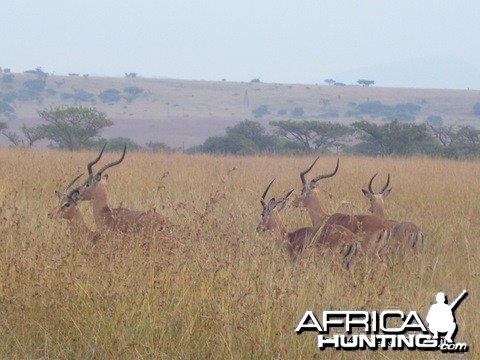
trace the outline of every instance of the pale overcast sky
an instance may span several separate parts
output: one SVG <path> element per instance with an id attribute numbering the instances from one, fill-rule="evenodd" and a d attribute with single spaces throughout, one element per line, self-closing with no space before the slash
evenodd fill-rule
<path id="1" fill-rule="evenodd" d="M 17 0 L 2 3 L 0 21 L 1 44 L 0 67 L 8 67 L 16 73 L 40 66 L 46 72 L 64 75 L 70 73 L 123 77 L 125 72 L 135 72 L 144 77 L 208 80 L 249 81 L 257 76 L 264 82 L 324 84 L 326 78 L 350 84 L 362 78 L 375 80 L 377 86 L 385 86 L 480 89 L 480 1 L 402 0 L 244 0 L 240 1 L 218 0 L 189 1 L 185 0 L 126 0 Z"/>

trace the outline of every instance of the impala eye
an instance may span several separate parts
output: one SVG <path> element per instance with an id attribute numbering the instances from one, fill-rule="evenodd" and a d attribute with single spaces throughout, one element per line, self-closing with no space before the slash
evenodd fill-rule
<path id="1" fill-rule="evenodd" d="M 65 202 L 63 205 L 63 207 L 69 207 L 71 204 L 69 202 Z"/>

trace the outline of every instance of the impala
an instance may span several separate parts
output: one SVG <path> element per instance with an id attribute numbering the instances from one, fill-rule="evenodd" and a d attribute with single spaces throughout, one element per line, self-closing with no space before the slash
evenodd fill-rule
<path id="1" fill-rule="evenodd" d="M 413 222 L 400 222 L 393 220 L 386 220 L 392 226 L 392 233 L 389 246 L 402 251 L 407 247 L 413 250 L 414 253 L 418 255 L 423 249 L 424 239 L 424 235 L 420 228 Z M 390 174 L 388 174 L 386 183 L 377 194 L 372 188 L 373 181 L 377 175 L 376 173 L 369 182 L 368 186 L 368 190 L 362 189 L 363 194 L 366 196 L 370 203 L 369 211 L 381 219 L 385 219 L 385 200 L 392 190 L 388 188 L 390 181 Z"/>
<path id="2" fill-rule="evenodd" d="M 311 219 L 313 226 L 318 226 L 323 224 L 328 219 L 329 215 L 323 210 L 320 192 L 318 188 L 318 180 L 325 179 L 332 177 L 337 173 L 339 166 L 339 159 L 337 159 L 336 167 L 331 173 L 319 175 L 307 183 L 305 176 L 313 167 L 319 159 L 318 156 L 306 171 L 300 172 L 300 177 L 302 184 L 302 189 L 300 195 L 296 197 L 292 203 L 293 207 L 302 207 L 308 209 L 309 215 Z"/>
<path id="3" fill-rule="evenodd" d="M 60 218 L 68 220 L 69 229 L 72 239 L 77 240 L 86 239 L 94 243 L 98 241 L 100 234 L 89 229 L 85 222 L 83 217 L 77 205 L 78 199 L 78 188 L 76 188 L 67 193 L 68 189 L 84 174 L 81 174 L 71 181 L 63 190 L 63 192 L 55 191 L 56 195 L 60 200 L 59 205 L 54 208 L 48 213 L 48 217 L 52 219 L 56 219 Z"/>
<path id="4" fill-rule="evenodd" d="M 92 201 L 93 215 L 97 226 L 104 231 L 110 230 L 122 232 L 141 231 L 160 231 L 170 227 L 172 225 L 169 219 L 159 214 L 153 209 L 146 211 L 133 211 L 126 208 L 115 208 L 111 209 L 108 203 L 108 195 L 106 185 L 108 176 L 102 174 L 108 169 L 121 163 L 125 157 L 126 149 L 126 144 L 120 159 L 107 164 L 94 174 L 92 168 L 100 159 L 105 148 L 105 144 L 97 158 L 87 165 L 88 176 L 83 185 L 79 190 L 78 198 L 83 201 Z"/>
<path id="5" fill-rule="evenodd" d="M 308 183 L 305 178 L 308 173 L 320 158 L 318 156 L 310 166 L 310 167 L 300 173 L 300 177 L 302 184 L 302 189 L 301 194 L 291 203 L 296 207 L 304 207 L 308 209 L 313 226 L 340 226 L 347 229 L 358 237 L 364 251 L 370 256 L 372 256 L 383 264 L 385 264 L 381 255 L 382 252 L 390 235 L 390 225 L 385 221 L 373 215 L 355 215 L 340 213 L 328 214 L 324 211 L 320 194 L 318 187 L 318 181 L 332 177 L 337 173 L 339 166 L 339 158 L 333 172 L 315 177 Z"/>
<path id="6" fill-rule="evenodd" d="M 279 246 L 286 249 L 292 261 L 295 261 L 302 252 L 306 249 L 309 244 L 314 243 L 319 248 L 323 246 L 324 248 L 340 252 L 342 256 L 342 266 L 347 269 L 351 267 L 352 256 L 356 255 L 357 246 L 354 235 L 345 228 L 335 226 L 317 227 L 305 227 L 289 233 L 284 224 L 280 213 L 285 206 L 287 199 L 293 190 L 290 191 L 279 200 L 273 198 L 266 204 L 265 197 L 274 181 L 273 179 L 265 190 L 261 198 L 262 212 L 262 220 L 257 227 L 256 232 L 271 231 L 273 234 Z"/>

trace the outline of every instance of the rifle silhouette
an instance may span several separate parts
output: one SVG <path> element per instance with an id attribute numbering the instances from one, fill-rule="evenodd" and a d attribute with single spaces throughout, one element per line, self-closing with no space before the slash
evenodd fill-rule
<path id="1" fill-rule="evenodd" d="M 456 307 L 468 294 L 467 290 L 466 289 L 462 291 L 462 292 L 449 306 L 452 311 L 453 312 Z"/>

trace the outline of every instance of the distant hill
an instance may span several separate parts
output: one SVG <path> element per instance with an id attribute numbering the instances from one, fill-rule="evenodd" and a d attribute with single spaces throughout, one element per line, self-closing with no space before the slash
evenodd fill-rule
<path id="1" fill-rule="evenodd" d="M 149 141 L 163 142 L 172 147 L 188 147 L 202 143 L 209 136 L 223 134 L 225 128 L 248 118 L 259 121 L 267 126 L 270 120 L 284 120 L 299 116 L 304 119 L 329 121 L 347 124 L 361 119 L 380 122 L 386 117 L 382 113 L 370 115 L 358 110 L 366 108 L 365 104 L 375 104 L 397 109 L 408 107 L 416 109 L 413 114 L 415 123 L 423 122 L 430 116 L 442 117 L 444 124 L 467 124 L 478 126 L 480 118 L 473 113 L 473 105 L 480 101 L 480 91 L 366 87 L 263 83 L 256 81 L 246 83 L 225 81 L 217 82 L 163 79 L 150 79 L 137 77 L 109 78 L 82 76 L 59 76 L 35 73 L 0 73 L 0 105 L 6 103 L 14 109 L 13 113 L 0 113 L 0 121 L 7 121 L 11 130 L 17 131 L 24 123 L 28 126 L 39 124 L 38 110 L 55 106 L 75 106 L 94 107 L 103 112 L 116 123 L 102 134 L 107 138 L 121 136 L 130 138 L 141 145 Z M 7 140 L 0 136 L 0 145 L 7 145 Z"/>

